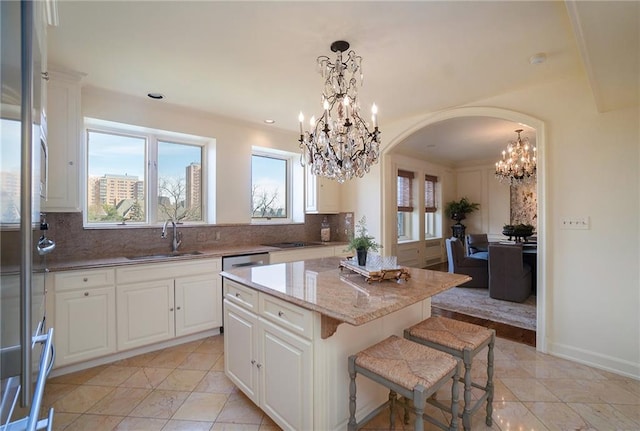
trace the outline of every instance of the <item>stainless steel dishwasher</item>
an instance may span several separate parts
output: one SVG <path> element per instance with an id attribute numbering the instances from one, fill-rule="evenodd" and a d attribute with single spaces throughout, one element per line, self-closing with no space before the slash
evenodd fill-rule
<path id="1" fill-rule="evenodd" d="M 269 253 L 256 253 L 254 254 L 247 254 L 224 256 L 222 258 L 222 267 L 223 271 L 230 270 L 237 268 L 256 266 L 269 264 Z M 220 329 L 220 333 L 224 333 L 224 325 Z M 223 304 L 222 312 L 223 319 L 224 321 L 224 306 Z"/>

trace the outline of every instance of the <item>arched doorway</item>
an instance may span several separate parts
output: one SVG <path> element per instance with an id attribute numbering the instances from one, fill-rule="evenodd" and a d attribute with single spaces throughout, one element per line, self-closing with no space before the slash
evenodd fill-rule
<path id="1" fill-rule="evenodd" d="M 401 132 L 396 135 L 382 151 L 382 242 L 385 247 L 394 247 L 396 240 L 396 217 L 395 200 L 388 197 L 395 196 L 395 180 L 396 170 L 392 165 L 390 155 L 397 146 L 402 144 L 409 137 L 418 131 L 448 119 L 467 117 L 486 117 L 503 119 L 529 126 L 535 130 L 538 155 L 537 180 L 537 211 L 538 253 L 537 278 L 537 311 L 536 346 L 539 351 L 545 352 L 547 348 L 545 343 L 546 335 L 546 282 L 546 234 L 545 230 L 546 222 L 545 199 L 545 154 L 546 135 L 544 122 L 538 119 L 516 111 L 490 107 L 463 107 L 429 114 L 418 120 Z"/>

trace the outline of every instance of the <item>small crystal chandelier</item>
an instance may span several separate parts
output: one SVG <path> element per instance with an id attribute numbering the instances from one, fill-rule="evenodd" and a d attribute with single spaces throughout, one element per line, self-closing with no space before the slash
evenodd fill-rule
<path id="1" fill-rule="evenodd" d="M 372 128 L 361 118 L 358 97 L 358 87 L 362 85 L 362 58 L 351 49 L 343 60 L 343 53 L 349 49 L 349 43 L 345 41 L 337 41 L 331 44 L 331 50 L 337 54 L 335 62 L 331 62 L 328 56 L 320 56 L 317 60 L 319 71 L 325 81 L 322 96 L 323 112 L 317 121 L 312 116 L 309 123 L 310 128 L 308 132 L 303 131 L 304 114 L 299 114 L 300 133 L 301 164 L 310 166 L 312 174 L 328 177 L 341 183 L 354 177 L 360 177 L 370 171 L 370 167 L 379 160 L 380 132 L 377 125 L 377 106 L 372 104 Z"/>
<path id="2" fill-rule="evenodd" d="M 523 130 L 519 129 L 514 131 L 518 134 L 517 140 L 509 143 L 506 150 L 502 151 L 502 159 L 496 163 L 496 177 L 500 182 L 512 185 L 528 184 L 535 181 L 537 164 L 536 153 L 536 147 L 531 145 L 527 137 L 521 139 L 520 135 Z"/>

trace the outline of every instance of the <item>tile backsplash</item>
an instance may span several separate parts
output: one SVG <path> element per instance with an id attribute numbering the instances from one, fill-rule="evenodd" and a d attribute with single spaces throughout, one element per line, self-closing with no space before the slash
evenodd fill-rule
<path id="1" fill-rule="evenodd" d="M 161 238 L 161 226 L 147 227 L 131 227 L 127 226 L 105 229 L 87 229 L 83 228 L 82 213 L 47 213 L 49 229 L 46 235 L 56 241 L 56 250 L 47 257 L 51 263 L 72 261 L 82 259 L 94 259 L 129 256 L 169 252 L 171 248 L 171 238 Z M 331 241 L 346 242 L 348 238 L 349 220 L 353 220 L 353 213 L 342 213 L 338 214 L 310 214 L 306 215 L 304 224 L 267 225 L 256 225 L 242 224 L 234 225 L 178 226 L 179 231 L 182 235 L 181 251 L 205 250 L 232 246 L 275 243 L 286 241 L 300 241 L 315 242 L 320 241 L 320 232 L 322 220 L 326 216 L 331 228 Z M 18 247 L 8 247 L 0 251 L 3 265 L 18 261 Z M 3 241 L 2 244 L 19 243 L 18 232 L 2 232 L 3 235 L 16 235 L 16 241 Z"/>

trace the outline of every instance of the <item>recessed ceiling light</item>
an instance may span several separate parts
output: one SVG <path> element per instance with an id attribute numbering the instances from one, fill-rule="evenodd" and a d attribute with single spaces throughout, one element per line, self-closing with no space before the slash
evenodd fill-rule
<path id="1" fill-rule="evenodd" d="M 159 100 L 164 98 L 164 95 L 160 93 L 151 92 L 147 94 L 148 97 L 154 99 Z"/>
<path id="2" fill-rule="evenodd" d="M 545 62 L 547 57 L 545 53 L 537 53 L 532 56 L 531 56 L 529 60 L 530 64 L 534 65 L 537 64 L 541 64 Z"/>
<path id="3" fill-rule="evenodd" d="M 275 122 L 275 120 L 271 119 L 266 119 L 265 118 L 264 123 L 269 124 L 274 124 Z"/>

